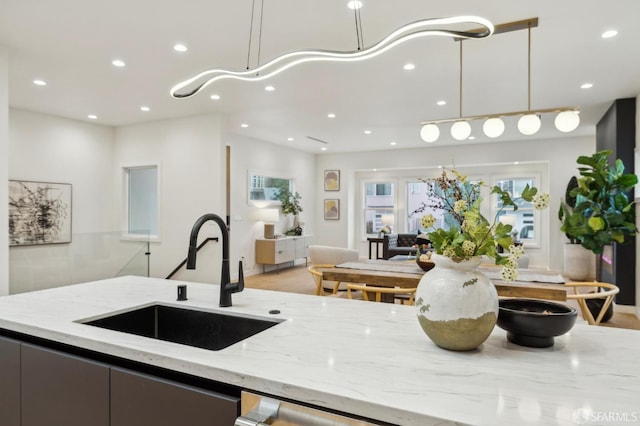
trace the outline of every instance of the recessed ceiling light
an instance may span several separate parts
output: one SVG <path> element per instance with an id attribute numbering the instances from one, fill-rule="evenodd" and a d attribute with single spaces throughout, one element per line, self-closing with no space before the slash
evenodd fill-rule
<path id="1" fill-rule="evenodd" d="M 326 151 L 328 149 L 325 147 L 321 147 L 322 152 L 323 151 Z"/>
<path id="2" fill-rule="evenodd" d="M 601 36 L 601 37 L 605 39 L 614 37 L 619 33 L 615 30 L 608 30 L 604 32 L 603 32 Z"/>
<path id="3" fill-rule="evenodd" d="M 347 3 L 347 7 L 350 9 L 354 10 L 355 9 L 360 9 L 363 5 L 364 4 L 360 1 L 356 0 L 352 0 Z"/>
<path id="4" fill-rule="evenodd" d="M 334 118 L 337 116 L 333 113 L 330 113 L 326 116 L 329 118 Z"/>
<path id="5" fill-rule="evenodd" d="M 442 106 L 446 105 L 447 102 L 444 100 L 439 100 L 438 102 L 437 100 L 437 104 L 438 106 Z"/>
<path id="6" fill-rule="evenodd" d="M 33 80 L 33 84 L 40 86 L 46 86 L 47 83 L 43 80 L 37 79 L 35 80 Z"/>
<path id="7" fill-rule="evenodd" d="M 475 140 L 475 136 L 469 136 L 468 139 L 471 140 Z"/>
<path id="8" fill-rule="evenodd" d="M 404 71 L 405 70 L 413 70 L 415 69 L 415 65 L 412 63 L 408 63 L 403 66 Z"/>
<path id="9" fill-rule="evenodd" d="M 146 112 L 150 111 L 150 108 L 147 106 L 142 106 L 141 105 L 140 110 Z"/>
<path id="10" fill-rule="evenodd" d="M 293 137 L 290 137 L 286 139 L 291 142 L 292 141 L 294 141 L 294 138 Z"/>
<path id="11" fill-rule="evenodd" d="M 89 114 L 87 117 L 90 119 L 94 120 L 98 118 L 97 116 L 93 114 Z"/>
<path id="12" fill-rule="evenodd" d="M 248 124 L 244 123 L 242 123 L 241 126 L 243 128 L 248 128 L 249 126 Z"/>
<path id="13" fill-rule="evenodd" d="M 372 133 L 371 130 L 366 130 L 365 129 L 364 134 L 366 134 L 368 135 Z"/>
<path id="14" fill-rule="evenodd" d="M 393 146 L 397 145 L 397 142 L 393 141 L 389 143 L 391 144 L 389 145 Z"/>
<path id="15" fill-rule="evenodd" d="M 213 100 L 218 100 L 220 99 L 220 95 L 216 94 L 213 94 L 209 97 Z"/>
<path id="16" fill-rule="evenodd" d="M 517 165 L 519 165 L 519 163 L 520 162 L 516 161 L 512 164 Z"/>
<path id="17" fill-rule="evenodd" d="M 117 67 L 124 67 L 126 65 L 124 61 L 119 59 L 117 59 L 112 61 L 112 64 Z"/>
<path id="18" fill-rule="evenodd" d="M 185 52 L 189 49 L 183 44 L 178 44 L 174 45 L 174 50 L 178 51 L 179 52 Z"/>
<path id="19" fill-rule="evenodd" d="M 585 83 L 581 85 L 581 88 L 584 89 L 588 89 L 593 87 L 593 84 L 591 83 Z"/>
<path id="20" fill-rule="evenodd" d="M 269 85 L 265 87 L 265 90 L 268 91 L 274 91 L 275 89 L 275 87 L 270 85 Z"/>

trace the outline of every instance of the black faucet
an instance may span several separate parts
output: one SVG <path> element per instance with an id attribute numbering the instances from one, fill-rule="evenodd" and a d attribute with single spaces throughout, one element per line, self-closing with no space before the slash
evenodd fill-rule
<path id="1" fill-rule="evenodd" d="M 202 216 L 194 223 L 190 236 L 186 269 L 196 269 L 197 243 L 197 239 L 200 229 L 205 222 L 212 220 L 217 223 L 221 231 L 223 244 L 222 257 L 222 265 L 219 306 L 224 307 L 232 306 L 231 293 L 241 292 L 244 288 L 242 261 L 239 262 L 239 281 L 236 283 L 230 283 L 229 260 L 229 236 L 227 228 L 222 218 L 215 214 L 208 213 Z"/>

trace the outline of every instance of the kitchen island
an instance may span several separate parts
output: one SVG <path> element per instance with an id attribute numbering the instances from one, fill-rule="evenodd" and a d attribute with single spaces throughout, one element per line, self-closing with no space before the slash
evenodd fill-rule
<path id="1" fill-rule="evenodd" d="M 188 301 L 176 301 L 176 287 L 183 282 L 130 276 L 4 297 L 0 298 L 0 334 L 17 333 L 64 345 L 177 372 L 318 407 L 398 425 L 553 425 L 640 424 L 640 367 L 636 361 L 640 350 L 639 331 L 589 326 L 579 320 L 569 334 L 558 337 L 552 348 L 537 349 L 518 346 L 507 341 L 506 332 L 496 327 L 490 337 L 479 349 L 469 352 L 452 352 L 438 348 L 422 333 L 412 306 L 372 303 L 345 299 L 249 289 L 233 294 L 233 307 L 217 308 L 218 285 L 187 283 Z M 281 323 L 222 350 L 212 351 L 90 326 L 81 322 L 157 303 L 165 305 L 281 319 Z"/>

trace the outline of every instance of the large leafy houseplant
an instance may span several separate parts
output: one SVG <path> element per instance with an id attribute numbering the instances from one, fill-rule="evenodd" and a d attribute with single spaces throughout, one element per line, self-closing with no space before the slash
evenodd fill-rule
<path id="1" fill-rule="evenodd" d="M 577 160 L 580 176 L 577 180 L 577 185 L 569 191 L 569 199 L 574 202 L 569 203 L 565 200 L 561 204 L 558 215 L 561 222 L 561 229 L 571 241 L 579 242 L 584 248 L 591 251 L 597 255 L 598 265 L 596 280 L 602 281 L 602 255 L 605 246 L 617 243 L 625 243 L 628 237 L 635 235 L 637 228 L 635 222 L 635 209 L 627 194 L 638 183 L 637 175 L 625 173 L 624 164 L 620 159 L 616 159 L 613 165 L 609 167 L 608 158 L 612 153 L 609 149 L 594 153 L 590 156 L 580 156 Z"/>
<path id="2" fill-rule="evenodd" d="M 286 231 L 286 235 L 302 235 L 302 229 L 299 225 L 298 220 L 298 216 L 303 210 L 301 203 L 301 195 L 297 192 L 292 192 L 287 189 L 281 189 L 279 195 L 279 199 L 281 203 L 282 210 L 284 215 L 294 215 L 294 221 L 293 228 Z"/>

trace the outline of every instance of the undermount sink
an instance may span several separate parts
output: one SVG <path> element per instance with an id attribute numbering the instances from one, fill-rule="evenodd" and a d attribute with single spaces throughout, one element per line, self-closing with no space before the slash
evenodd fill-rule
<path id="1" fill-rule="evenodd" d="M 84 322 L 84 324 L 112 330 L 211 350 L 220 350 L 261 332 L 284 321 L 280 319 L 268 319 L 246 316 L 172 307 L 157 304 Z"/>

